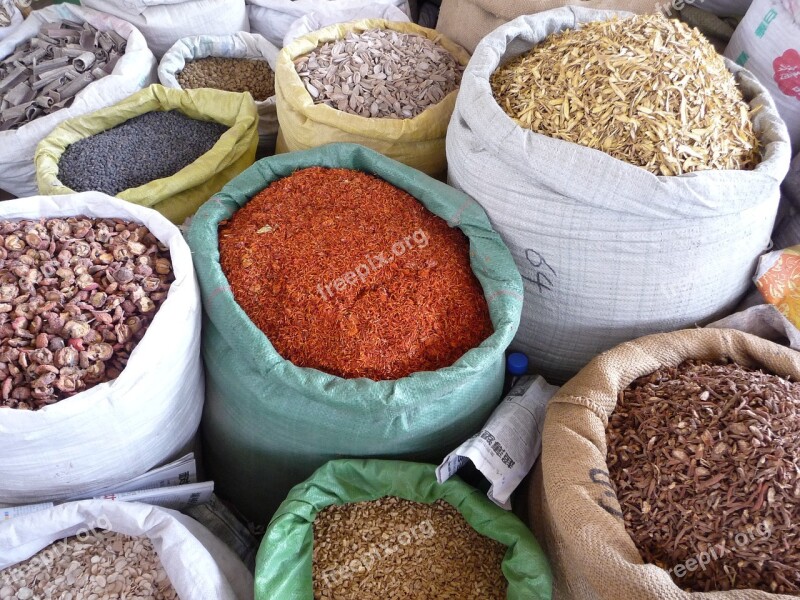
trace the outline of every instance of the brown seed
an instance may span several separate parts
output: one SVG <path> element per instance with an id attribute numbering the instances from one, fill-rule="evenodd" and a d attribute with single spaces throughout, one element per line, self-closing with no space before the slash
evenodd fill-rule
<path id="1" fill-rule="evenodd" d="M 319 512 L 313 524 L 313 583 L 315 600 L 396 600 L 412 598 L 467 600 L 498 600 L 506 598 L 507 583 L 501 567 L 507 547 L 476 532 L 453 506 L 440 500 L 432 504 L 424 504 L 393 497 L 386 497 L 378 500 L 330 506 Z"/>
<path id="2" fill-rule="evenodd" d="M 677 585 L 691 591 L 723 591 L 731 589 L 755 589 L 785 594 L 800 594 L 800 549 L 796 543 L 800 513 L 800 474 L 795 463 L 800 455 L 800 383 L 737 365 L 688 361 L 676 367 L 666 367 L 635 381 L 622 394 L 607 429 L 609 471 L 623 512 L 626 527 L 645 561 L 670 570 Z M 725 553 L 717 552 L 703 569 L 688 570 L 680 577 L 675 567 L 721 546 Z M 683 448 L 695 448 L 696 469 L 686 469 Z M 646 503 L 651 509 L 645 513 L 642 506 Z"/>

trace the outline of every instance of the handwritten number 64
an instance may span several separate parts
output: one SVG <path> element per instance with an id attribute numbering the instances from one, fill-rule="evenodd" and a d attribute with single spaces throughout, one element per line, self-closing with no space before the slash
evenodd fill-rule
<path id="1" fill-rule="evenodd" d="M 529 276 L 523 275 L 523 278 L 537 285 L 540 293 L 544 291 L 551 291 L 553 288 L 553 281 L 547 271 L 552 272 L 552 276 L 557 276 L 556 272 L 553 268 L 540 253 L 532 249 L 526 249 L 525 256 L 530 265 L 535 268 L 534 276 Z"/>

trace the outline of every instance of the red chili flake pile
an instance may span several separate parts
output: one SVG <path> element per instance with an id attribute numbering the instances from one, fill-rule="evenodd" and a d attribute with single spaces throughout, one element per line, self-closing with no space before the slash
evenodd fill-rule
<path id="1" fill-rule="evenodd" d="M 411 195 L 374 176 L 353 170 L 311 167 L 274 182 L 220 225 L 220 261 L 238 303 L 284 358 L 299 366 L 314 368 L 343 378 L 397 379 L 419 371 L 430 371 L 449 366 L 493 333 L 493 329 L 483 291 L 470 266 L 468 241 L 462 232 L 429 211 Z"/>

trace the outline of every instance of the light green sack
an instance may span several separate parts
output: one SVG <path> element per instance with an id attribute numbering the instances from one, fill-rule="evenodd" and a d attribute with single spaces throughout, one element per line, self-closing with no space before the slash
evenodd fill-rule
<path id="1" fill-rule="evenodd" d="M 501 237 L 494 232 L 482 208 L 463 193 L 365 147 L 351 144 L 336 144 L 262 159 L 235 179 L 196 213 L 188 234 L 204 306 L 203 345 L 207 388 L 204 421 L 204 459 L 219 494 L 235 503 L 252 520 L 265 524 L 289 491 L 328 460 L 340 457 L 382 457 L 437 461 L 479 429 L 499 401 L 504 377 L 504 352 L 518 328 L 522 303 L 521 277 Z M 283 358 L 237 304 L 219 264 L 218 225 L 272 182 L 310 166 L 356 169 L 376 175 L 413 195 L 434 213 L 461 229 L 470 241 L 472 269 L 483 287 L 495 333 L 450 366 L 433 372 L 419 372 L 397 380 L 344 379 L 314 369 L 298 367 Z"/>
<path id="2" fill-rule="evenodd" d="M 335 460 L 318 469 L 309 480 L 293 488 L 272 519 L 257 556 L 255 582 L 256 600 L 307 600 L 313 598 L 312 583 L 313 522 L 318 512 L 327 506 L 375 500 L 389 495 L 428 504 L 441 499 L 455 507 L 476 531 L 509 547 L 501 566 L 508 584 L 507 600 L 550 600 L 552 579 L 546 556 L 528 528 L 512 513 L 505 511 L 487 500 L 483 494 L 455 477 L 442 484 L 437 483 L 434 465 L 394 461 L 370 460 Z"/>
<path id="3" fill-rule="evenodd" d="M 206 121 L 214 121 L 229 127 L 212 149 L 172 176 L 156 180 L 135 188 L 130 188 L 117 194 L 119 198 L 157 210 L 176 224 L 180 224 L 228 182 L 254 162 L 258 138 L 258 113 L 251 95 L 208 89 L 184 90 L 166 88 L 160 85 L 152 85 L 113 106 L 66 121 L 54 129 L 37 147 L 35 156 L 37 183 L 41 194 L 54 195 L 75 193 L 58 180 L 59 161 L 68 146 L 80 140 L 112 128 L 134 117 L 150 112 L 177 109 L 188 117 Z"/>

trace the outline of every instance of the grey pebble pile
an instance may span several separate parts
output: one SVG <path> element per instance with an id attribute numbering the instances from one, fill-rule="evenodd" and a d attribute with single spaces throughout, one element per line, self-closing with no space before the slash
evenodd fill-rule
<path id="1" fill-rule="evenodd" d="M 114 196 L 124 190 L 137 187 L 155 180 L 171 176 L 190 164 L 211 149 L 228 127 L 218 123 L 197 120 L 186 116 L 177 110 L 151 112 L 135 117 L 111 129 L 76 142 L 68 147 L 59 161 L 59 179 L 64 185 L 77 192 L 95 190 Z"/>

